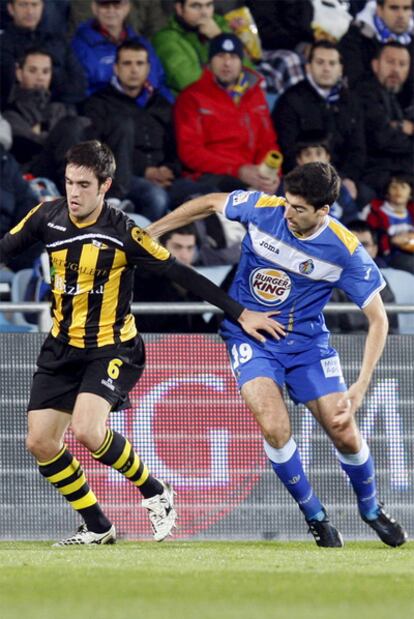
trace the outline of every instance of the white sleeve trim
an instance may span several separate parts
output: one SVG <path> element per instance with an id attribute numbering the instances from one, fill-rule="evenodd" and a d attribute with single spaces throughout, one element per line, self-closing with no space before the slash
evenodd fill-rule
<path id="1" fill-rule="evenodd" d="M 361 307 L 361 309 L 365 308 L 371 301 L 374 296 L 384 288 L 385 288 L 386 284 L 386 283 L 384 280 L 381 285 L 373 292 L 371 294 L 364 302 L 360 307 Z"/>

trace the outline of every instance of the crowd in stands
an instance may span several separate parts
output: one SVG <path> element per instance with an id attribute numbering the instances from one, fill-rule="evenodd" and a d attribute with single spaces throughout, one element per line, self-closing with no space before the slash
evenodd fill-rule
<path id="1" fill-rule="evenodd" d="M 414 273 L 414 29 L 412 0 L 252 0 L 0 0 L 0 167 L 0 238 L 38 202 L 64 193 L 64 155 L 71 146 L 86 139 L 99 139 L 110 146 L 117 160 L 117 173 L 108 198 L 113 206 L 152 222 L 190 197 L 216 191 L 252 189 L 283 196 L 283 175 L 296 166 L 312 161 L 331 161 L 342 177 L 341 194 L 330 213 L 353 230 L 381 265 Z M 204 265 L 237 264 L 243 230 L 214 215 L 194 229 L 182 233 L 193 249 L 191 263 Z M 32 266 L 37 248 L 14 261 L 13 270 Z M 176 326 L 176 330 L 199 330 L 198 318 Z M 186 298 L 181 291 L 173 290 L 170 298 Z M 353 324 L 334 326 L 345 331 L 355 329 Z M 137 275 L 137 301 L 143 287 Z"/>

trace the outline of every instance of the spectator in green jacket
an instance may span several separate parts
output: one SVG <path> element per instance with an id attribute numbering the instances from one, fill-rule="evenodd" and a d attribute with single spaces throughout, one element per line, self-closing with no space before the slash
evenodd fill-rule
<path id="1" fill-rule="evenodd" d="M 208 64 L 208 53 L 209 41 L 223 32 L 232 32 L 225 19 L 214 12 L 214 0 L 178 0 L 174 2 L 175 13 L 170 19 L 167 26 L 154 35 L 152 42 L 166 72 L 167 84 L 174 93 L 178 94 L 186 87 L 200 78 L 204 67 Z M 253 67 L 251 63 L 246 56 L 244 63 L 246 66 Z"/>

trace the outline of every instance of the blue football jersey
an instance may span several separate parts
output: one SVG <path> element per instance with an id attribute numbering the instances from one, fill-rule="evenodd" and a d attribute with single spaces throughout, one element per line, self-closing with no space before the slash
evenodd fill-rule
<path id="1" fill-rule="evenodd" d="M 335 219 L 327 215 L 324 223 L 312 236 L 302 239 L 289 230 L 284 217 L 285 199 L 252 191 L 236 191 L 229 194 L 224 211 L 226 218 L 244 223 L 248 231 L 243 241 L 241 259 L 229 293 L 234 298 L 249 309 L 261 311 L 277 310 L 281 313 L 274 317 L 286 327 L 287 335 L 279 341 L 268 338 L 266 345 L 282 352 L 299 352 L 316 346 L 325 347 L 328 343 L 329 333 L 326 327 L 322 311 L 329 300 L 334 286 L 343 290 L 362 309 L 386 284 L 376 265 L 354 235 Z M 225 339 L 241 328 L 227 318 L 223 323 L 221 332 Z"/>

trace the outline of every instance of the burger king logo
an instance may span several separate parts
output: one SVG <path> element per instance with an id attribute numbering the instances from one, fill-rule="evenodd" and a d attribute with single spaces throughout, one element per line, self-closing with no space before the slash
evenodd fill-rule
<path id="1" fill-rule="evenodd" d="M 288 297 L 291 290 L 291 278 L 283 271 L 270 268 L 259 268 L 252 271 L 249 279 L 250 289 L 253 296 L 261 303 L 268 305 L 273 305 L 283 303 Z"/>

